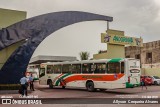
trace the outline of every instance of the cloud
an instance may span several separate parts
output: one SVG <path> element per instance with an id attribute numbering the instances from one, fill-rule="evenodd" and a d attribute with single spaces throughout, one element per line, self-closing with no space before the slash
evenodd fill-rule
<path id="1" fill-rule="evenodd" d="M 156 3 L 150 0 L 139 0 L 138 2 L 127 0 L 125 0 L 127 2 L 121 2 L 125 4 L 121 4 L 121 5 L 114 14 L 114 16 L 113 14 L 114 20 L 113 25 L 111 22 L 111 26 L 116 29 L 124 30 L 127 35 L 131 36 L 135 36 L 139 37 L 141 36 L 143 37 L 145 42 L 150 41 L 156 40 L 159 39 L 158 37 L 160 33 L 158 29 L 159 24 L 160 26 L 160 21 L 156 19 L 159 17 L 159 8 L 157 4 L 156 6 Z M 150 37 L 153 36 L 152 38 Z"/>
<path id="2" fill-rule="evenodd" d="M 6 8 L 27 11 L 28 18 L 30 17 L 51 12 L 60 11 L 70 11 L 68 10 L 82 11 L 96 13 L 109 16 L 112 16 L 114 20 L 110 24 L 110 28 L 113 29 L 125 31 L 125 34 L 128 36 L 142 37 L 144 40 L 144 42 L 160 40 L 160 35 L 159 37 L 160 32 L 159 28 L 160 24 L 160 4 L 159 0 L 33 0 L 0 0 L 0 8 Z M 88 50 L 91 54 L 91 55 L 98 52 L 98 50 L 102 50 L 106 49 L 106 44 L 100 43 L 100 33 L 105 32 L 106 28 L 106 22 L 86 22 L 84 23 L 80 23 L 67 27 L 56 32 L 44 40 L 37 50 L 36 50 L 34 55 L 42 54 L 59 55 L 71 55 L 78 56 L 79 51 L 84 51 Z"/>

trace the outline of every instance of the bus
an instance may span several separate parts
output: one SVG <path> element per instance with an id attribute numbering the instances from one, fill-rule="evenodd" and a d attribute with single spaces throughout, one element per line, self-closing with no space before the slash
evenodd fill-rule
<path id="1" fill-rule="evenodd" d="M 69 87 L 78 87 L 85 88 L 89 91 L 94 91 L 97 89 L 104 90 L 109 89 L 128 88 L 141 85 L 140 84 L 140 76 L 141 72 L 140 67 L 140 62 L 138 59 L 128 58 L 115 58 L 113 59 L 109 59 L 89 60 L 76 61 L 68 62 L 59 62 L 47 63 L 43 63 L 40 65 L 39 76 L 39 81 L 40 85 L 49 85 L 49 88 L 53 88 L 55 86 L 61 86 L 62 88 Z"/>
<path id="2" fill-rule="evenodd" d="M 35 79 L 33 80 L 38 80 L 39 78 L 39 73 L 40 65 L 38 64 L 32 64 L 28 65 L 26 73 L 27 78 L 28 77 L 32 74 L 33 78 Z"/>

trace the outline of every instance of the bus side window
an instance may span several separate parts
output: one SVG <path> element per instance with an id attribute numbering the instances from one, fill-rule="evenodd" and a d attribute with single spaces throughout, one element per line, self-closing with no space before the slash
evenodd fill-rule
<path id="1" fill-rule="evenodd" d="M 124 62 L 121 62 L 121 73 L 124 73 L 125 68 L 124 67 Z"/>
<path id="2" fill-rule="evenodd" d="M 111 63 L 107 63 L 107 73 L 120 73 L 120 63 L 118 62 L 109 62 Z"/>
<path id="3" fill-rule="evenodd" d="M 79 74 L 77 73 L 81 73 L 81 64 L 73 64 L 72 67 L 72 73 Z"/>
<path id="4" fill-rule="evenodd" d="M 62 67 L 62 73 L 71 73 L 71 64 L 64 64 Z"/>
<path id="5" fill-rule="evenodd" d="M 56 74 L 60 74 L 61 72 L 61 65 L 54 65 L 53 70 L 54 68 L 54 73 Z"/>
<path id="6" fill-rule="evenodd" d="M 95 63 L 95 69 L 94 73 L 105 73 L 106 71 L 106 64 L 104 63 Z"/>
<path id="7" fill-rule="evenodd" d="M 53 69 L 53 65 L 47 65 L 47 74 L 52 74 L 54 70 Z"/>
<path id="8" fill-rule="evenodd" d="M 97 65 L 93 64 L 91 66 L 91 71 L 92 73 L 95 72 L 96 66 Z"/>
<path id="9" fill-rule="evenodd" d="M 82 73 L 93 73 L 93 71 L 91 69 L 91 65 L 93 65 L 93 63 L 85 63 L 87 64 L 82 64 Z"/>

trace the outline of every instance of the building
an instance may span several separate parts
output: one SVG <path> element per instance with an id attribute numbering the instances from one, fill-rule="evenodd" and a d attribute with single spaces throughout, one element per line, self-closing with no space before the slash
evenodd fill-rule
<path id="1" fill-rule="evenodd" d="M 111 29 L 109 29 L 105 32 L 107 33 L 101 33 L 101 43 L 106 43 L 107 47 L 107 52 L 103 51 L 105 52 L 99 52 L 98 54 L 94 54 L 93 57 L 93 59 L 105 59 L 120 58 L 125 58 L 125 47 L 126 45 L 131 46 L 135 46 L 140 47 L 138 46 L 143 46 L 143 40 L 142 38 L 138 38 L 127 36 L 126 37 L 124 31 L 115 30 Z"/>
<path id="2" fill-rule="evenodd" d="M 38 56 L 31 58 L 30 62 L 28 63 L 31 64 L 38 64 L 50 62 L 57 62 L 70 61 L 75 61 L 78 59 L 76 57 L 70 56 L 50 56 L 42 55 L 38 55 Z"/>
<path id="3" fill-rule="evenodd" d="M 13 24 L 23 20 L 26 19 L 27 13 L 28 12 L 15 10 L 4 9 L 0 8 L 0 29 L 7 27 Z"/>
<path id="4" fill-rule="evenodd" d="M 107 51 L 102 51 L 100 52 L 99 50 L 98 54 L 94 54 L 93 57 L 93 59 L 110 59 L 119 57 L 124 58 L 125 56 L 124 49 L 125 49 L 124 45 L 125 46 L 123 43 L 117 44 L 111 39 L 115 38 L 113 36 L 117 35 L 118 36 L 125 37 L 124 35 L 124 31 L 115 30 L 111 29 L 109 29 L 105 32 L 107 33 L 101 33 L 101 43 L 105 43 L 107 47 Z M 109 40 L 108 38 L 109 36 Z M 106 39 L 107 37 L 107 41 Z"/>
<path id="5" fill-rule="evenodd" d="M 160 68 L 160 40 L 157 41 L 156 41 L 145 43 L 143 45 L 143 47 L 135 47 L 131 46 L 125 47 L 125 56 L 128 58 L 134 58 L 139 59 L 141 60 L 142 68 Z"/>
<path id="6" fill-rule="evenodd" d="M 24 11 L 20 11 L 14 10 L 4 9 L 0 8 L 0 29 L 5 28 L 13 24 L 23 20 L 26 19 L 27 13 Z M 23 41 L 19 41 L 21 42 L 18 42 L 10 46 L 9 46 L 6 48 L 2 50 L 0 50 L 0 70 L 4 64 L 10 56 L 17 48 L 18 47 L 25 42 Z"/>

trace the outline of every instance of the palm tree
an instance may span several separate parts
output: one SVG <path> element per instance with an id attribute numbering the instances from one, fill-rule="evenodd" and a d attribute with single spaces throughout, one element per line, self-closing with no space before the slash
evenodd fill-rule
<path id="1" fill-rule="evenodd" d="M 89 52 L 80 52 L 79 56 L 80 54 L 80 59 L 83 60 L 88 60 L 89 58 Z"/>

